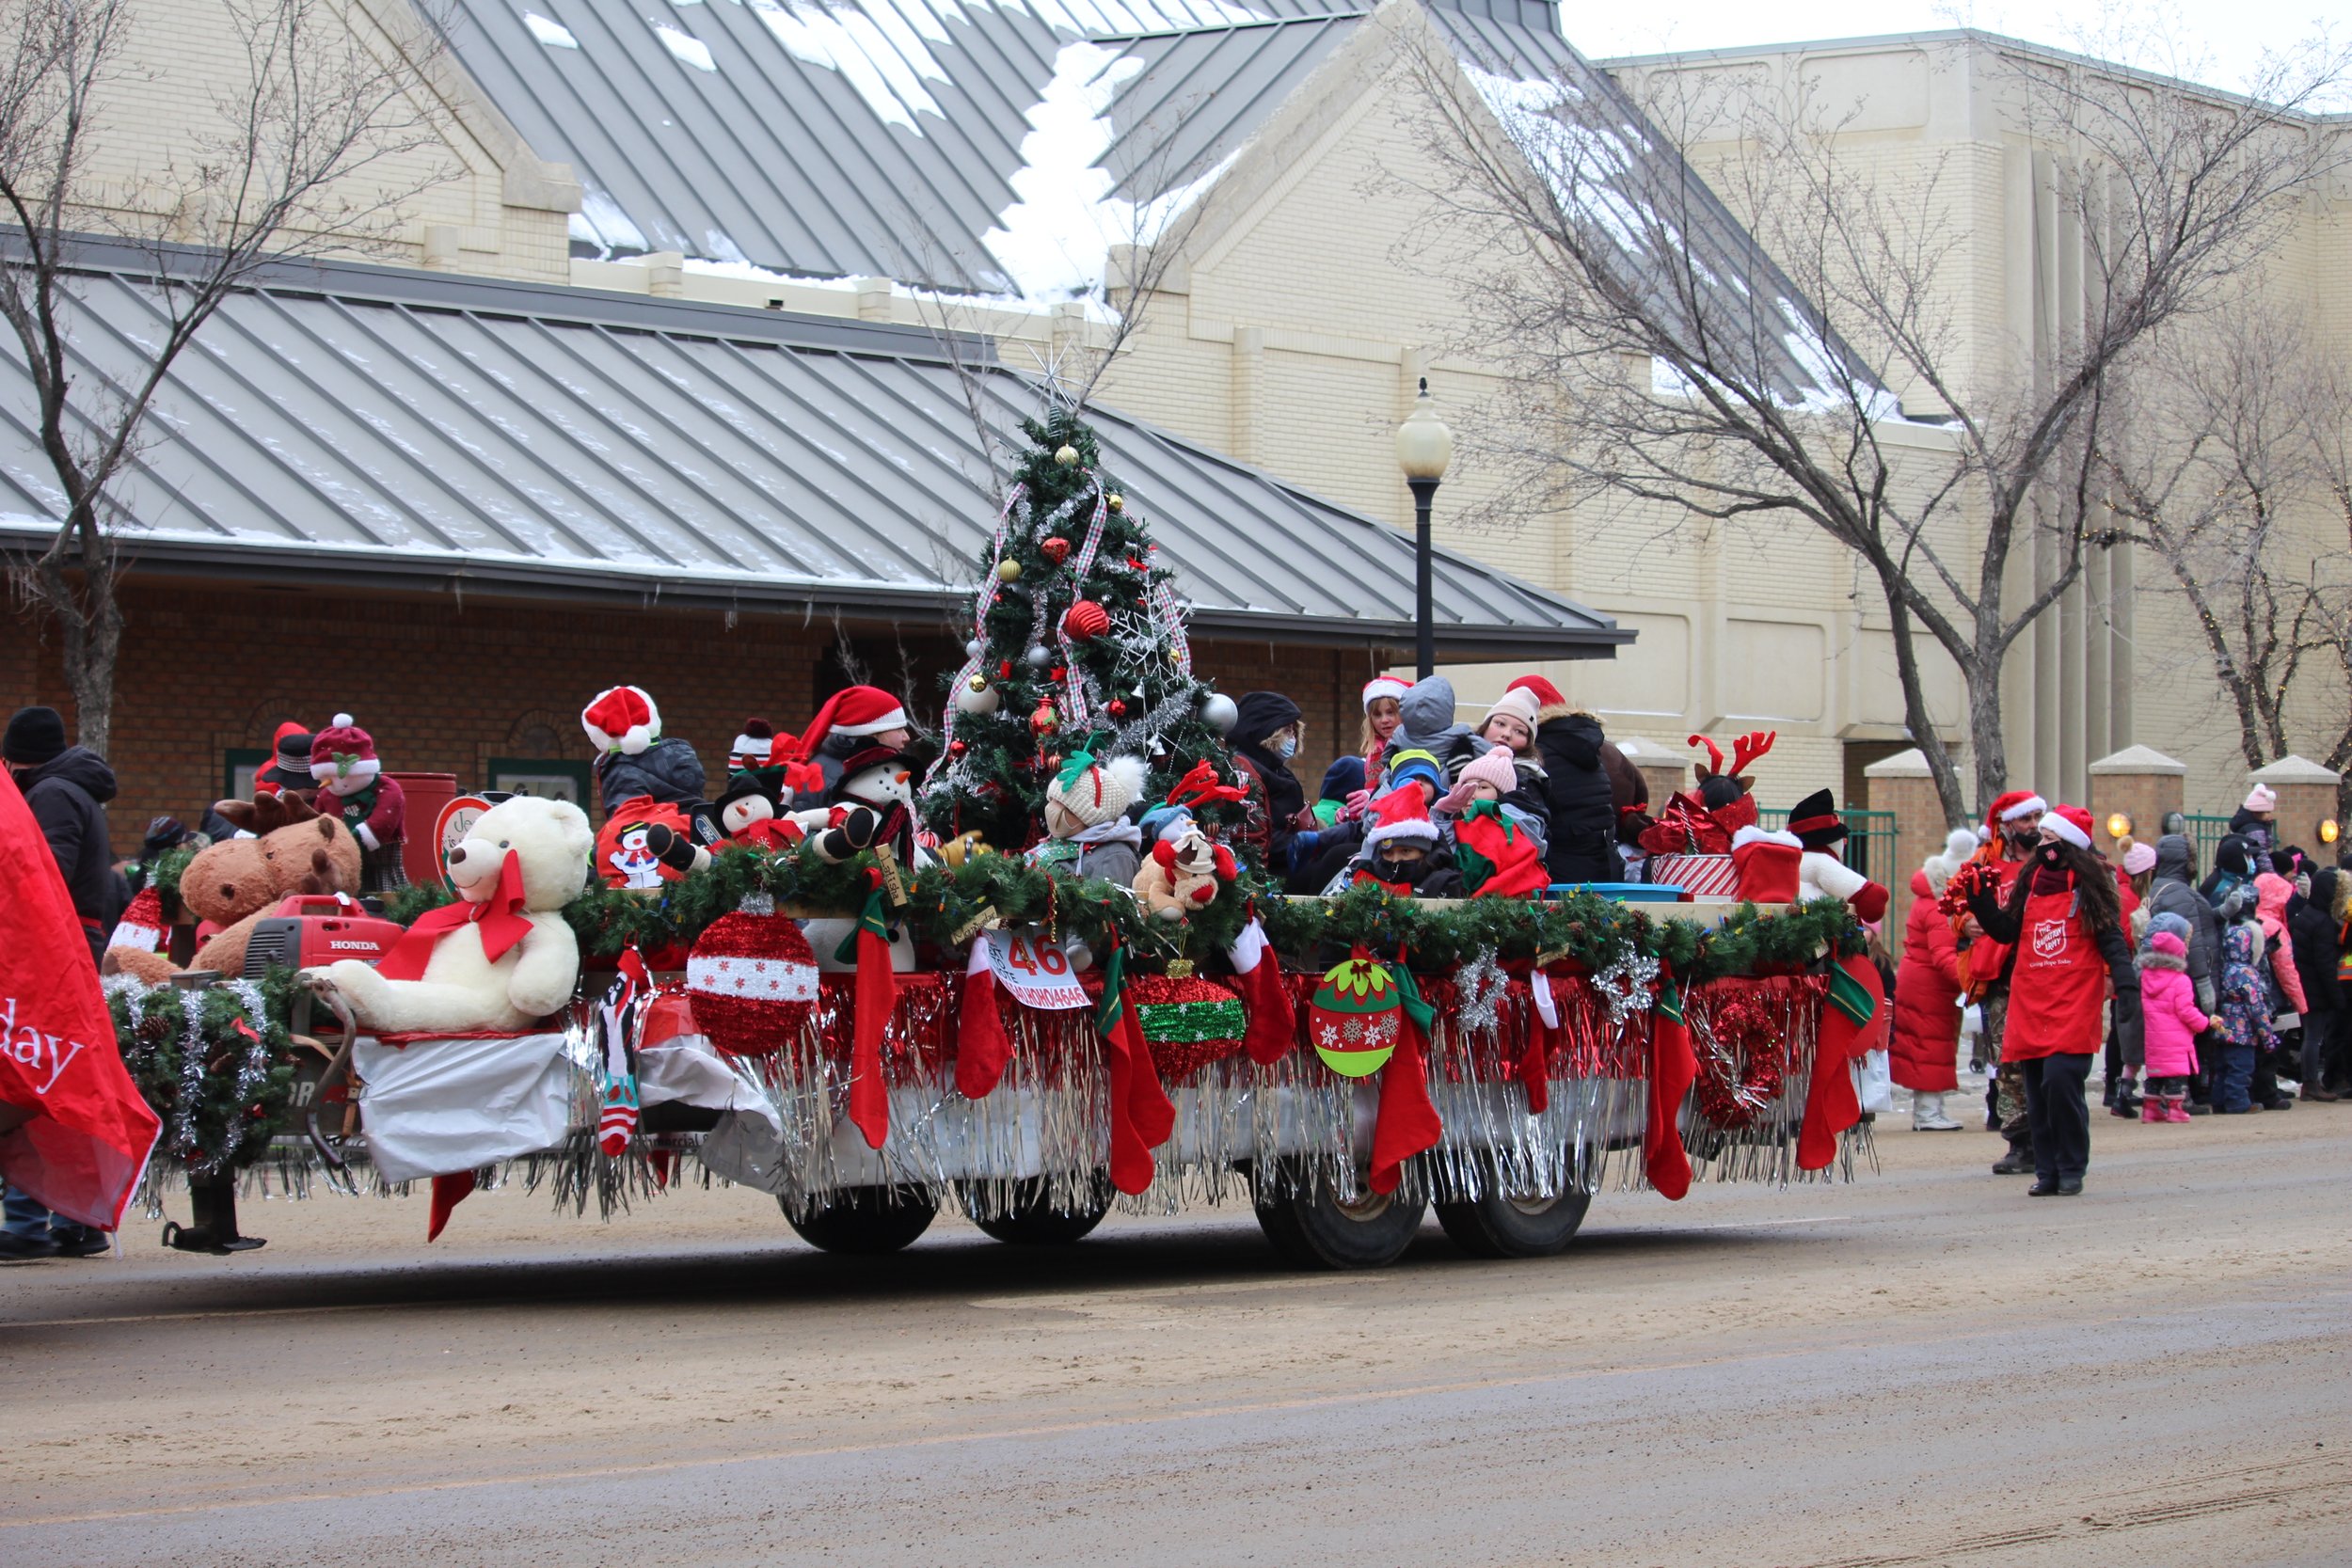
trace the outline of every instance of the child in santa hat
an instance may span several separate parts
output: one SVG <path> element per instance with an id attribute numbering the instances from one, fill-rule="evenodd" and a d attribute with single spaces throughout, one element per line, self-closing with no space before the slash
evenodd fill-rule
<path id="1" fill-rule="evenodd" d="M 1462 897 L 1462 879 L 1452 855 L 1444 847 L 1442 832 L 1430 817 L 1420 790 L 1408 786 L 1391 790 L 1375 801 L 1369 815 L 1363 848 L 1333 891 L 1357 883 L 1375 882 L 1398 895 L 1435 897 Z"/>
<path id="2" fill-rule="evenodd" d="M 845 687 L 825 701 L 800 737 L 798 754 L 813 762 L 823 775 L 823 789 L 812 793 L 819 798 L 839 781 L 848 757 L 875 747 L 902 752 L 913 739 L 913 727 L 900 701 L 882 689 L 863 684 Z M 817 798 L 802 800 L 803 807 L 819 803 Z"/>
<path id="3" fill-rule="evenodd" d="M 595 768 L 601 800 L 608 816 L 625 801 L 639 797 L 679 807 L 692 823 L 707 824 L 711 831 L 702 843 L 717 841 L 716 820 L 704 816 L 705 771 L 698 757 L 688 741 L 664 736 L 659 711 L 648 692 L 630 685 L 603 689 L 581 712 L 582 729 L 598 753 Z"/>

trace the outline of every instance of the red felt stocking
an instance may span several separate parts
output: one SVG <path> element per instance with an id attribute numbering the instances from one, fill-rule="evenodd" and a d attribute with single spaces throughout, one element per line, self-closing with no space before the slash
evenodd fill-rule
<path id="1" fill-rule="evenodd" d="M 1125 949 L 1115 947 L 1104 970 L 1104 997 L 1097 1022 L 1105 1043 L 1109 1069 L 1111 1127 L 1110 1172 L 1115 1189 L 1132 1196 L 1149 1189 L 1155 1173 L 1153 1151 L 1172 1134 L 1176 1111 L 1166 1093 L 1133 1005 L 1126 999 L 1124 980 Z"/>
<path id="2" fill-rule="evenodd" d="M 882 1067 L 882 1043 L 896 1006 L 897 987 L 891 951 L 882 914 L 882 895 L 879 888 L 869 894 L 853 934 L 855 976 L 849 1108 L 850 1118 L 872 1148 L 881 1148 L 888 1131 L 888 1098 Z M 836 952 L 837 959 L 850 955 Z"/>
<path id="3" fill-rule="evenodd" d="M 1530 1114 L 1541 1116 L 1549 1107 L 1549 1064 L 1560 1033 L 1556 998 L 1548 975 L 1536 969 L 1528 977 L 1535 1012 L 1518 1068 Z"/>
<path id="4" fill-rule="evenodd" d="M 958 1091 L 970 1101 L 988 1096 L 1000 1081 L 1010 1056 L 1011 1046 L 1003 1024 L 986 934 L 981 934 L 974 942 L 964 981 L 959 1014 L 956 1079 Z"/>
<path id="5" fill-rule="evenodd" d="M 429 1243 L 441 1234 L 454 1208 L 476 1189 L 476 1174 L 470 1170 L 433 1177 L 427 1240 Z"/>
<path id="6" fill-rule="evenodd" d="M 1826 1169 L 1836 1156 L 1839 1135 L 1860 1122 L 1861 1109 L 1850 1065 L 1855 1056 L 1869 1048 L 1884 1009 L 1883 986 L 1874 964 L 1863 954 L 1841 958 L 1831 974 L 1831 991 L 1820 1017 L 1817 1050 L 1797 1148 L 1797 1164 L 1803 1171 Z"/>
<path id="7" fill-rule="evenodd" d="M 1434 1011 L 1422 996 L 1411 974 L 1406 956 L 1401 953 L 1395 969 L 1404 1014 L 1398 1047 L 1380 1072 L 1380 1093 L 1375 1129 L 1369 1183 L 1374 1192 L 1385 1194 L 1397 1190 L 1405 1162 L 1438 1144 L 1443 1128 L 1428 1091 L 1425 1057 L 1426 1028 L 1434 1019 Z"/>
<path id="8" fill-rule="evenodd" d="M 1245 1002 L 1248 1019 L 1244 1046 L 1252 1062 L 1262 1066 L 1272 1065 L 1297 1048 L 1296 1001 L 1281 973 L 1279 961 L 1264 937 L 1263 928 L 1254 917 L 1244 927 L 1229 954 L 1235 967 L 1237 985 Z"/>
<path id="9" fill-rule="evenodd" d="M 1685 1196 L 1691 1182 L 1691 1166 L 1679 1130 L 1679 1111 L 1695 1077 L 1696 1065 L 1678 990 L 1669 978 L 1661 986 L 1653 1010 L 1647 1125 L 1644 1146 L 1645 1173 L 1653 1188 L 1672 1201 Z"/>

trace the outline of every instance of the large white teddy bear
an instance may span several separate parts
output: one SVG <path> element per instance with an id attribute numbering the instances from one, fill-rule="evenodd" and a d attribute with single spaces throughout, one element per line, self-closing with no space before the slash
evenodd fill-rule
<path id="1" fill-rule="evenodd" d="M 595 840 L 585 814 L 569 802 L 518 797 L 498 803 L 474 820 L 465 840 L 447 853 L 448 873 L 462 901 L 427 913 L 377 966 L 348 958 L 301 974 L 316 990 L 339 992 L 363 1025 L 377 1033 L 517 1031 L 565 1006 L 572 998 L 580 968 L 577 939 L 559 911 L 584 888 Z"/>

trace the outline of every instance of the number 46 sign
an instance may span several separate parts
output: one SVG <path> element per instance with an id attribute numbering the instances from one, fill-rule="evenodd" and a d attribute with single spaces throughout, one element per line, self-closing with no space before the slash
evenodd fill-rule
<path id="1" fill-rule="evenodd" d="M 1000 927 L 987 932 L 991 966 L 995 981 L 1025 1006 L 1041 1010 L 1076 1010 L 1090 1006 L 1090 1001 L 1074 976 L 1068 955 L 1035 927 Z"/>

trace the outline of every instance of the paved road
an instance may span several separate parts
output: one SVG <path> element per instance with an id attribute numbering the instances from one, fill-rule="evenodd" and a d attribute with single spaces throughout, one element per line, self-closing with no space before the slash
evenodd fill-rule
<path id="1" fill-rule="evenodd" d="M 127 1259 L 0 1269 L 8 1440 L 0 1449 L 0 1564 L 134 1564 L 1118 1563 L 2034 1565 L 2344 1564 L 2352 1561 L 2352 1106 L 2159 1129 L 2102 1121 L 2089 1196 L 2039 1201 L 1983 1169 L 1998 1146 L 1984 1134 L 1884 1134 L 1882 1175 L 1850 1186 L 1603 1197 L 1569 1257 L 1536 1263 L 1470 1262 L 1431 1227 L 1399 1267 L 1370 1276 L 1281 1273 L 1245 1213 L 1119 1221 L 1076 1250 L 1021 1253 L 946 1224 L 900 1258 L 840 1260 L 803 1249 L 753 1194 L 691 1190 L 599 1228 L 514 1190 L 475 1198 L 428 1252 L 421 1203 L 332 1199 L 248 1209 L 269 1249 L 230 1261 L 163 1255 L 142 1232 Z"/>

